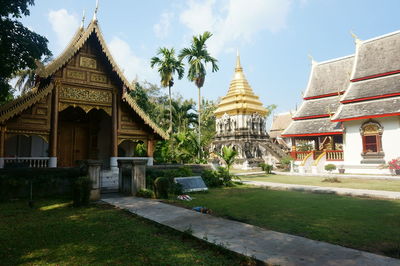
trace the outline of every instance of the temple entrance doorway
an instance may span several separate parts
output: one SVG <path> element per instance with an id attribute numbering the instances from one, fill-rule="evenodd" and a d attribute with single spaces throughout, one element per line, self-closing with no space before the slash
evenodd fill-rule
<path id="1" fill-rule="evenodd" d="M 71 167 L 78 166 L 81 161 L 91 159 L 103 161 L 103 167 L 107 167 L 109 164 L 109 160 L 111 152 L 111 118 L 102 110 L 93 109 L 87 113 L 79 107 L 70 107 L 59 113 L 58 146 L 58 167 Z"/>

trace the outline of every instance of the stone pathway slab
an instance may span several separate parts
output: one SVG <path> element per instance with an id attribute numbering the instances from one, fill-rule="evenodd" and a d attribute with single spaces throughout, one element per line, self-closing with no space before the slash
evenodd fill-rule
<path id="1" fill-rule="evenodd" d="M 356 266 L 354 265 L 367 266 L 377 265 L 381 266 L 385 265 L 389 266 L 400 265 L 400 260 L 330 244 L 300 237 L 263 229 L 259 227 L 247 224 L 220 218 L 167 204 L 154 200 L 132 197 L 115 197 L 102 199 L 105 202 L 143 217 L 156 222 L 173 228 L 182 232 L 186 230 L 190 229 L 195 237 L 202 239 L 214 244 L 219 244 L 232 251 L 248 256 L 252 256 L 270 265 L 286 265 L 290 266 L 299 265 Z"/>

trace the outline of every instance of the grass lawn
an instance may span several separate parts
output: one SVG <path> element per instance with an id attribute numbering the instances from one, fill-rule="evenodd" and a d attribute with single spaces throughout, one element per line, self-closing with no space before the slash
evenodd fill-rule
<path id="1" fill-rule="evenodd" d="M 331 187 L 341 187 L 345 188 L 366 189 L 377 190 L 396 191 L 400 191 L 400 180 L 386 180 L 368 179 L 346 178 L 338 178 L 342 182 L 340 183 L 321 182 L 326 177 L 306 176 L 298 176 L 276 175 L 270 174 L 272 175 L 259 175 L 239 176 L 242 180 L 270 182 L 290 184 L 294 184 L 309 185 Z"/>
<path id="2" fill-rule="evenodd" d="M 41 265 L 45 264 L 62 265 L 112 265 L 116 264 L 131 265 L 238 265 L 250 262 L 245 258 L 205 243 L 192 237 L 150 222 L 109 206 L 93 205 L 83 208 L 71 208 L 69 202 L 64 200 L 39 200 L 34 209 L 30 209 L 25 201 L 17 201 L 10 203 L 0 203 L 0 265 Z"/>
<path id="3" fill-rule="evenodd" d="M 233 188 L 226 188 L 212 189 L 207 193 L 195 193 L 191 195 L 196 199 L 189 202 L 175 200 L 171 202 L 189 207 L 203 206 L 211 209 L 215 215 L 259 226 L 268 229 L 301 236 L 308 238 L 394 257 L 400 258 L 400 201 L 378 200 L 348 197 L 326 194 L 317 194 L 289 191 L 278 191 L 246 186 L 241 186 Z"/>

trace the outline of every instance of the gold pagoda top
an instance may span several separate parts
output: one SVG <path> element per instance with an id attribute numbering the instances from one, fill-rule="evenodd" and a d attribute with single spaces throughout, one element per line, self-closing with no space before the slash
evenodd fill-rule
<path id="1" fill-rule="evenodd" d="M 263 116 L 267 115 L 268 111 L 263 105 L 258 96 L 255 95 L 252 89 L 246 79 L 241 66 L 239 52 L 237 52 L 236 66 L 234 76 L 231 82 L 227 95 L 223 97 L 216 110 L 214 113 L 217 118 L 222 117 L 226 112 L 228 115 L 245 114 L 250 114 L 257 113 Z"/>

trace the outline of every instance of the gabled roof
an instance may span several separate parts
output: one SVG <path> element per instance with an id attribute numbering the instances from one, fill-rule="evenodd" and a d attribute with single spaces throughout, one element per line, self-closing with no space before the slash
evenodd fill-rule
<path id="1" fill-rule="evenodd" d="M 346 90 L 348 86 L 353 65 L 354 59 L 354 55 L 338 58 L 327 61 L 316 63 L 318 62 L 313 62 L 309 80 L 307 88 L 305 92 L 304 98 L 307 99 L 317 98 L 337 94 Z"/>
<path id="2" fill-rule="evenodd" d="M 341 104 L 336 114 L 332 117 L 332 121 L 344 121 L 364 119 L 381 117 L 392 116 L 400 116 L 400 97 L 393 97 L 389 98 L 385 98 L 369 101 L 357 102 L 349 104 Z"/>
<path id="3" fill-rule="evenodd" d="M 293 137 L 312 136 L 329 135 L 342 134 L 342 129 L 340 123 L 335 123 L 331 121 L 329 117 L 327 118 L 322 118 L 306 120 L 301 120 L 293 121 L 287 129 L 282 133 L 282 137 Z"/>
<path id="4" fill-rule="evenodd" d="M 54 87 L 53 83 L 51 83 L 43 88 L 39 89 L 35 87 L 29 92 L 17 98 L 12 101 L 0 106 L 0 124 L 8 120 L 14 116 L 18 114 L 27 109 L 45 97 L 51 92 Z"/>
<path id="5" fill-rule="evenodd" d="M 341 106 L 331 120 L 335 121 L 344 121 L 378 117 L 392 116 L 399 115 L 400 111 L 400 40 L 400 31 L 399 31 L 364 41 L 359 41 L 356 47 L 356 57 L 351 82 L 348 89 L 341 99 Z"/>
<path id="6" fill-rule="evenodd" d="M 37 73 L 41 78 L 46 78 L 54 74 L 58 70 L 62 68 L 72 58 L 86 42 L 93 32 L 96 36 L 101 46 L 102 50 L 107 58 L 113 69 L 118 76 L 126 87 L 132 90 L 135 88 L 131 84 L 126 78 L 113 58 L 106 44 L 99 26 L 97 20 L 92 20 L 88 26 L 85 31 L 81 28 L 77 31 L 72 40 L 62 54 L 42 69 L 40 69 Z"/>
<path id="7" fill-rule="evenodd" d="M 391 33 L 368 40 L 360 41 L 356 48 L 356 54 L 354 70 L 352 75 L 351 80 L 355 80 L 371 76 L 378 74 L 382 74 L 400 70 L 400 30 L 395 32 Z"/>
<path id="8" fill-rule="evenodd" d="M 281 133 L 288 127 L 292 120 L 292 114 L 289 112 L 285 113 L 281 113 L 274 116 L 273 119 L 271 127 L 268 133 L 270 133 L 269 134 L 271 138 L 275 138 L 280 137 Z"/>
<path id="9" fill-rule="evenodd" d="M 400 74 L 365 80 L 351 83 L 348 90 L 342 98 L 340 102 L 344 103 L 352 101 L 361 101 L 370 99 L 400 95 Z"/>
<path id="10" fill-rule="evenodd" d="M 328 116 L 332 113 L 336 112 L 337 109 L 339 105 L 339 100 L 340 100 L 339 96 L 329 96 L 331 97 L 317 98 L 318 99 L 305 100 L 300 107 L 293 117 L 294 120 L 301 119 L 313 118 L 314 117 Z"/>

